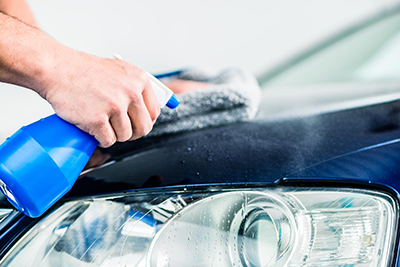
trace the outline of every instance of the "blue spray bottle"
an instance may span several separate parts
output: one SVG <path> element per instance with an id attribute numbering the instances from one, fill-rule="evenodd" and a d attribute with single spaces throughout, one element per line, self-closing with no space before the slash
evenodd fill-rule
<path id="1" fill-rule="evenodd" d="M 94 137 L 82 131 L 73 125 L 63 120 L 54 114 L 22 128 L 0 145 L 0 188 L 11 204 L 29 217 L 39 217 L 70 190 L 99 143 Z M 173 109 L 180 105 L 171 90 L 150 74 L 148 74 L 160 107 L 166 106 Z"/>

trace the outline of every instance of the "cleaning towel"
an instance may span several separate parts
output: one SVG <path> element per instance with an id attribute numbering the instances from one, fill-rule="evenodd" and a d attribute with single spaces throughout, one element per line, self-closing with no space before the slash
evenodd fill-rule
<path id="1" fill-rule="evenodd" d="M 241 69 L 235 68 L 229 68 L 217 74 L 198 69 L 185 70 L 174 77 L 176 79 L 187 80 L 210 83 L 209 87 L 203 88 L 178 95 L 178 98 L 181 102 L 177 109 L 171 110 L 167 108 L 163 108 L 153 128 L 148 137 L 200 129 L 208 127 L 212 127 L 251 120 L 257 114 L 261 96 L 261 91 L 256 79 L 253 75 Z"/>

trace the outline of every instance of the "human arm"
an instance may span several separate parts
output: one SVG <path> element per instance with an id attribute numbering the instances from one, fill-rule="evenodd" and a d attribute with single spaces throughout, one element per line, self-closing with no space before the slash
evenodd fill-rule
<path id="1" fill-rule="evenodd" d="M 15 84 L 32 89 L 48 100 L 60 117 L 95 136 L 102 147 L 108 147 L 116 141 L 134 140 L 148 133 L 159 113 L 159 108 L 155 96 L 145 72 L 123 60 L 101 58 L 76 51 L 61 44 L 36 28 L 27 25 L 7 15 L 0 13 L 0 81 Z"/>
<path id="2" fill-rule="evenodd" d="M 0 11 L 8 15 L 18 19 L 27 24 L 34 27 L 38 27 L 37 23 L 28 5 L 25 0 L 0 0 Z"/>

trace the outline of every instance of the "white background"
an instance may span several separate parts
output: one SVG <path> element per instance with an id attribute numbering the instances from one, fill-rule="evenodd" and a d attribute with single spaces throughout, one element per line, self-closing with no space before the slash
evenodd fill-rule
<path id="1" fill-rule="evenodd" d="M 121 0 L 115 1 L 107 0 L 27 0 L 41 28 L 57 40 L 73 48 L 108 58 L 114 53 L 122 55 L 124 59 L 150 72 L 157 73 L 173 70 L 183 67 L 199 65 L 217 69 L 227 66 L 238 66 L 248 69 L 256 75 L 269 69 L 281 61 L 317 42 L 361 20 L 392 6 L 399 1 L 387 0 L 259 0 L 250 1 L 228 0 L 206 0 L 198 1 L 172 0 L 168 1 L 154 0 L 141 1 L 135 0 Z M 0 83 L 0 143 L 22 125 L 35 121 L 41 117 L 52 113 L 51 107 L 34 93 L 25 89 Z"/>

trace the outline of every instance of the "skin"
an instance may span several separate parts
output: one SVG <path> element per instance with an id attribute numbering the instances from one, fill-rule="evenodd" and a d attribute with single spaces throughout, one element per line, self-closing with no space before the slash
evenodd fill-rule
<path id="1" fill-rule="evenodd" d="M 36 21 L 27 4 L 24 0 L 0 0 L 0 11 L 7 14 L 11 16 L 19 19 L 25 23 L 34 27 L 38 28 L 37 22 Z"/>
<path id="2" fill-rule="evenodd" d="M 24 0 L 0 0 L 0 68 L 0 82 L 16 84 L 33 90 L 49 102 L 60 117 L 92 135 L 98 140 L 101 147 L 108 147 L 117 142 L 121 142 L 137 139 L 149 133 L 160 112 L 157 100 L 145 72 L 137 67 L 120 59 L 111 59 L 98 57 L 74 50 L 59 43 L 37 28 L 37 24 L 28 6 Z M 179 93 L 209 85 L 187 81 L 180 81 L 169 84 L 172 90 Z"/>
<path id="3" fill-rule="evenodd" d="M 49 102 L 60 117 L 92 135 L 97 139 L 102 147 L 109 147 L 117 141 L 135 140 L 147 134 L 151 129 L 160 111 L 157 101 L 148 79 L 144 71 L 123 60 L 102 58 L 73 50 L 59 43 L 38 29 L 23 22 L 32 23 L 32 16 L 25 2 L 18 0 L 0 0 L 2 11 L 10 15 L 0 14 L 0 51 L 5 51 L 0 54 L 0 81 L 15 84 L 34 90 Z M 12 15 L 20 16 L 17 20 Z"/>
<path id="4" fill-rule="evenodd" d="M 203 88 L 207 87 L 211 85 L 210 83 L 198 82 L 182 80 L 177 79 L 170 82 L 166 83 L 166 86 L 170 88 L 175 94 L 179 94 L 184 93 Z"/>

